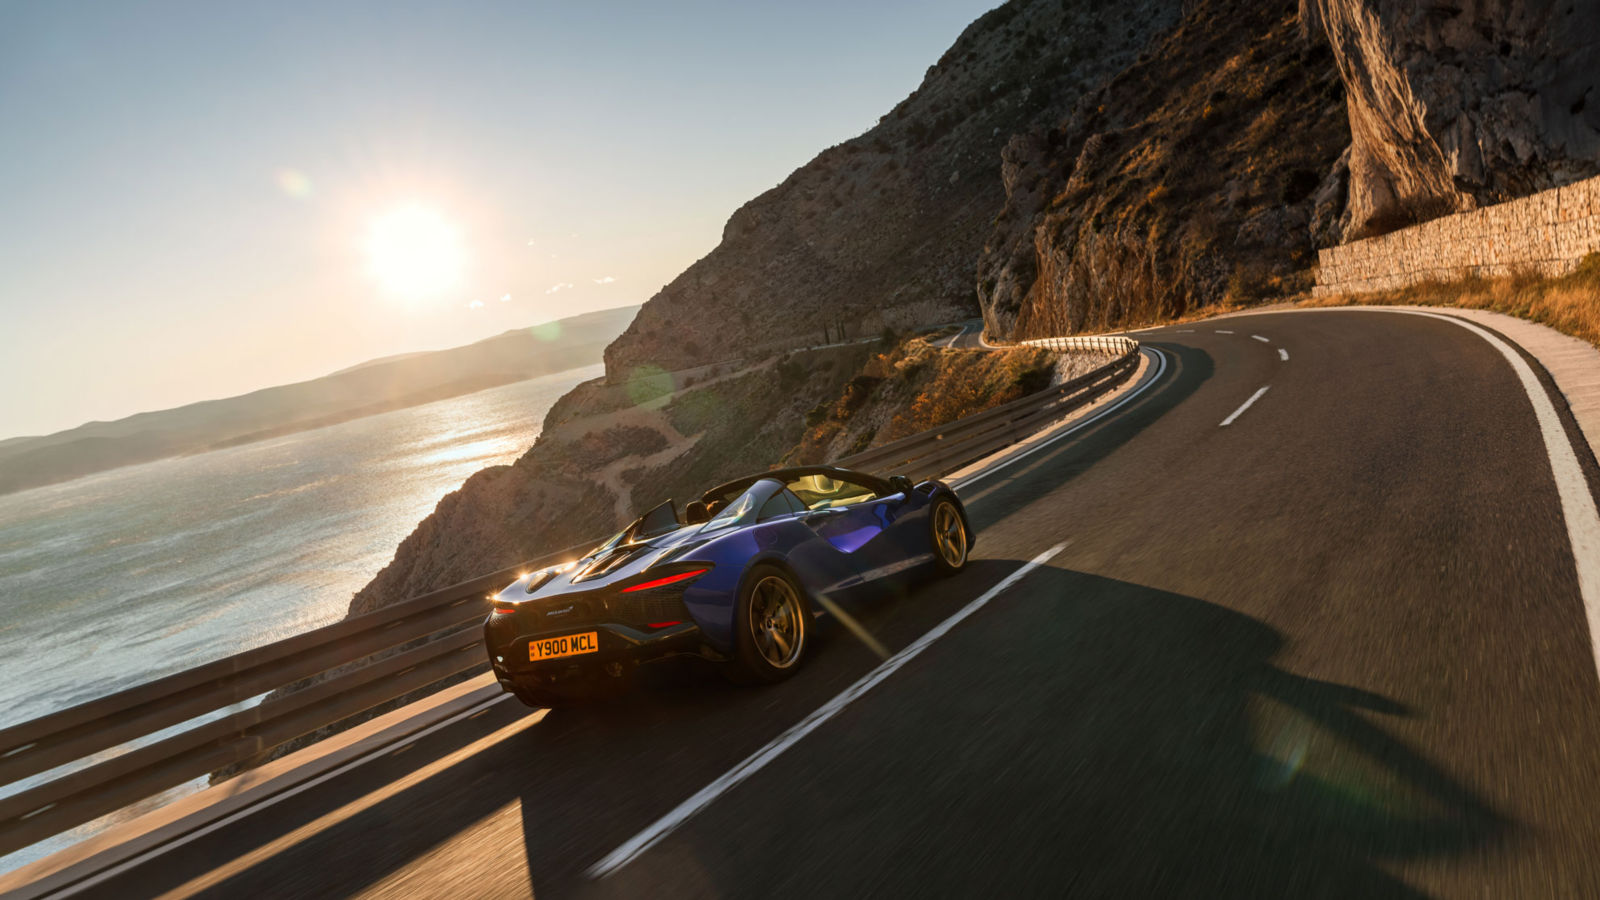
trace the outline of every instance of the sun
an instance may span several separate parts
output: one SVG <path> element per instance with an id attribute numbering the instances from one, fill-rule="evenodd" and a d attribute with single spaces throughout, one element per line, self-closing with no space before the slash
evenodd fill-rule
<path id="1" fill-rule="evenodd" d="M 410 204 L 393 209 L 374 218 L 370 224 L 365 245 L 370 273 L 386 292 L 407 299 L 424 299 L 456 289 L 461 284 L 465 258 L 461 232 L 459 228 L 435 210 L 416 204 Z"/>

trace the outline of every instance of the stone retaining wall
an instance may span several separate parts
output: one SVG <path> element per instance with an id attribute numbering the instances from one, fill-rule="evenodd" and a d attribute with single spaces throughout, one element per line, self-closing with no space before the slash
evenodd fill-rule
<path id="1" fill-rule="evenodd" d="M 1319 251 L 1319 264 L 1314 295 L 1358 293 L 1397 288 L 1425 280 L 1450 280 L 1472 275 L 1494 278 L 1523 268 L 1554 276 L 1570 271 L 1587 253 L 1600 252 L 1600 176 L 1497 205 L 1443 217 L 1385 235 Z"/>

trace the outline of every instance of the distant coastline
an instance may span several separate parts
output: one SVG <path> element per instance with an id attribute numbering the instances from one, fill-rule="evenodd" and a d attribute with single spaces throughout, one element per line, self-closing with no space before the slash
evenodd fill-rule
<path id="1" fill-rule="evenodd" d="M 113 422 L 94 422 L 50 435 L 0 440 L 0 495 L 61 483 L 100 472 L 170 457 L 193 455 L 315 429 L 599 363 L 606 346 L 629 325 L 639 307 L 629 306 L 575 316 L 529 328 L 510 331 L 466 346 L 437 351 L 406 354 L 370 361 L 309 381 L 267 388 L 243 395 L 130 416 Z"/>

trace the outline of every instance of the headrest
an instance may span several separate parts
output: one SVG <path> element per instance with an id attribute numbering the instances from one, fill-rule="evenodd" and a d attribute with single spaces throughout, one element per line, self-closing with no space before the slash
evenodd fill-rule
<path id="1" fill-rule="evenodd" d="M 685 524 L 701 524 L 710 520 L 710 512 L 706 504 L 699 500 L 693 500 L 686 504 L 684 512 Z"/>

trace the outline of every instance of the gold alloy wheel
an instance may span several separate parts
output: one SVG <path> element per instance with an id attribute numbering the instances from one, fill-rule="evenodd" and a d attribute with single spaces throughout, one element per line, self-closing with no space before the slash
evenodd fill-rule
<path id="1" fill-rule="evenodd" d="M 804 626 L 799 598 L 793 586 L 783 576 L 767 575 L 756 584 L 751 595 L 749 622 L 756 649 L 773 668 L 784 669 L 794 664 L 799 657 L 804 638 Z"/>
<path id="2" fill-rule="evenodd" d="M 946 502 L 939 505 L 935 512 L 934 531 L 936 547 L 944 563 L 952 569 L 959 569 L 965 562 L 968 545 L 964 524 L 954 504 Z"/>

